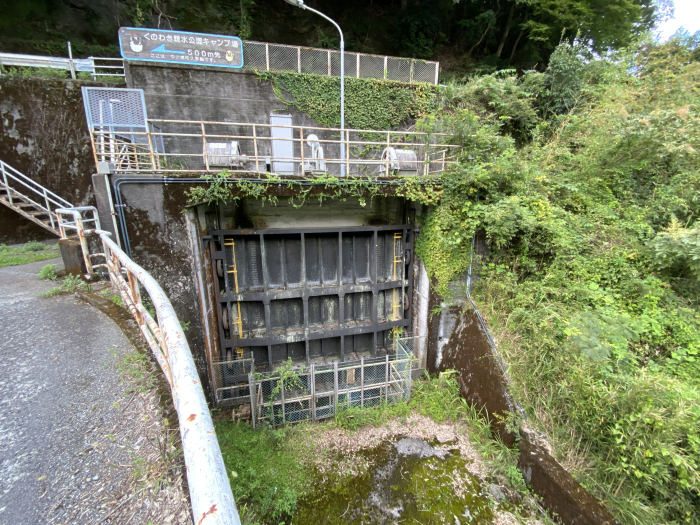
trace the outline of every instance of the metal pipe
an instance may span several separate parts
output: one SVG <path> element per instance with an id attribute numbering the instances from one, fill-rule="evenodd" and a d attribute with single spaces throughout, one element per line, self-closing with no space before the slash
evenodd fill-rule
<path id="1" fill-rule="evenodd" d="M 190 349 L 175 311 L 166 294 L 150 274 L 130 259 L 109 237 L 109 232 L 94 230 L 101 238 L 106 251 L 115 256 L 126 270 L 135 276 L 149 295 L 156 309 L 157 316 L 168 351 L 167 359 L 172 377 L 173 399 L 178 416 L 194 522 L 200 524 L 240 525 L 240 521 L 210 414 Z"/>

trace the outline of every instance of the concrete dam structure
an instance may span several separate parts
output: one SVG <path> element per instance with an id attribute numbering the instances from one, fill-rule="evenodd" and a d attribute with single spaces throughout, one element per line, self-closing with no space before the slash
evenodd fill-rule
<path id="1" fill-rule="evenodd" d="M 123 276 L 134 297 L 148 306 L 149 294 L 140 295 L 134 276 L 142 270 L 161 286 L 183 328 L 180 332 L 191 352 L 198 376 L 209 406 L 221 408 L 250 405 L 252 425 L 270 426 L 333 417 L 340 408 L 367 407 L 410 399 L 412 379 L 420 373 L 458 369 L 462 396 L 494 417 L 518 410 L 508 391 L 507 377 L 493 356 L 485 325 L 477 323 L 466 300 L 445 306 L 414 249 L 425 207 L 396 192 L 407 176 L 426 180 L 451 168 L 459 151 L 446 136 L 413 132 L 410 120 L 391 130 L 327 128 L 291 103 L 291 96 L 253 70 L 128 60 L 124 62 L 125 88 L 93 82 L 37 83 L 33 90 L 56 105 L 54 99 L 69 100 L 71 118 L 84 109 L 84 122 L 72 122 L 70 139 L 77 168 L 54 177 L 43 173 L 40 181 L 79 206 L 95 203 L 100 226 L 115 243 L 103 252 L 122 263 L 98 260 L 97 265 Z M 490 418 L 504 443 L 521 447 L 520 465 L 527 481 L 567 523 L 612 523 L 608 513 L 549 454 L 538 436 L 505 428 L 504 418 Z M 24 157 L 48 155 L 49 148 L 36 149 L 39 126 L 23 130 L 21 119 L 6 119 L 14 128 L 2 140 L 0 151 L 27 172 L 34 167 Z M 356 55 L 354 65 L 357 78 L 388 78 L 392 71 L 408 86 L 420 61 L 394 62 L 401 59 Z M 3 93 L 9 93 L 3 115 L 29 114 L 32 103 L 12 81 L 3 80 Z M 22 214 L 49 219 L 52 228 L 61 213 L 45 191 L 46 209 Z M 253 43 L 264 71 L 280 52 L 263 43 Z M 338 73 L 335 55 L 318 49 L 317 57 L 328 57 L 327 77 Z M 296 73 L 307 72 L 303 56 L 314 54 L 297 47 Z M 28 207 L 34 205 L 7 188 L 7 198 Z M 290 366 L 295 372 L 295 384 L 283 384 Z M 79 241 L 71 247 L 80 274 Z M 79 239 L 90 252 L 99 239 Z M 147 307 L 133 314 L 148 325 Z M 429 82 L 437 81 L 438 63 L 425 64 L 433 68 Z M 361 70 L 362 63 L 375 65 L 374 73 Z M 354 188 L 352 196 L 342 192 L 343 185 Z M 45 134 L 62 133 L 59 125 Z M 84 172 L 94 171 L 90 185 Z"/>

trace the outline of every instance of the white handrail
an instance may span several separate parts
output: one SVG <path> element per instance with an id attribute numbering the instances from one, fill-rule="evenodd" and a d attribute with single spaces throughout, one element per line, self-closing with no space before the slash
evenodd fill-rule
<path id="1" fill-rule="evenodd" d="M 58 206 L 68 208 L 72 207 L 72 204 L 44 187 L 35 181 L 31 179 L 0 159 L 0 170 L 4 176 L 8 177 L 21 184 L 30 190 L 38 194 L 42 197 L 46 197 L 50 202 Z M 8 183 L 7 187 L 11 187 Z"/>
<path id="2" fill-rule="evenodd" d="M 134 262 L 109 238 L 111 234 L 98 228 L 89 230 L 83 228 L 82 212 L 91 211 L 97 216 L 94 206 L 61 210 L 59 216 L 68 215 L 73 217 L 73 223 L 62 223 L 61 230 L 65 233 L 65 227 L 76 227 L 80 238 L 96 233 L 101 238 L 104 254 L 89 254 L 88 257 L 105 257 L 105 264 L 92 265 L 107 267 L 111 281 L 134 317 L 160 365 L 170 385 L 174 404 L 177 412 L 194 522 L 198 525 L 240 525 L 240 521 L 210 414 L 192 355 L 181 325 L 172 305 L 164 291 L 148 272 Z M 152 318 L 141 302 L 140 287 L 146 290 L 155 308 L 156 320 Z"/>

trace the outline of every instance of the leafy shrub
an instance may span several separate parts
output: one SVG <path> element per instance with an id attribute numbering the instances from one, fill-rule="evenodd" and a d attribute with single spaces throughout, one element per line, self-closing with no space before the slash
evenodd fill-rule
<path id="1" fill-rule="evenodd" d="M 56 269 L 56 265 L 52 264 L 49 264 L 42 267 L 38 274 L 38 277 L 43 280 L 56 280 L 57 278 Z"/>
<path id="2" fill-rule="evenodd" d="M 36 241 L 32 241 L 25 243 L 21 249 L 25 252 L 32 252 L 41 251 L 47 248 L 47 246 L 40 242 Z"/>

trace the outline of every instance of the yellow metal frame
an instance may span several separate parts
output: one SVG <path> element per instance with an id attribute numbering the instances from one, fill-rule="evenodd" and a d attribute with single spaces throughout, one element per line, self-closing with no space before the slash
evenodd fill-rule
<path id="1" fill-rule="evenodd" d="M 393 250 L 394 248 L 393 265 L 393 279 L 394 281 L 398 280 L 397 264 L 403 263 L 403 258 L 402 254 L 397 255 L 397 240 L 401 241 L 403 237 L 403 233 L 394 233 L 394 243 Z M 399 320 L 399 313 L 396 311 L 401 308 L 400 299 L 398 295 L 399 288 L 393 288 L 393 302 L 392 309 L 393 307 L 392 315 L 394 321 Z M 403 287 L 400 289 L 403 290 Z"/>
<path id="2" fill-rule="evenodd" d="M 230 241 L 226 241 L 224 244 L 232 248 L 232 256 L 233 264 L 228 267 L 232 268 L 226 272 L 234 275 L 235 292 L 239 294 L 239 288 L 237 274 L 237 268 L 235 250 L 235 242 L 232 238 Z M 237 309 L 237 319 L 234 320 L 234 324 L 238 325 L 238 334 L 239 338 L 243 338 L 242 327 L 242 322 L 240 301 L 236 301 Z M 240 358 L 243 358 L 244 351 L 242 347 L 236 347 L 236 352 Z"/>

